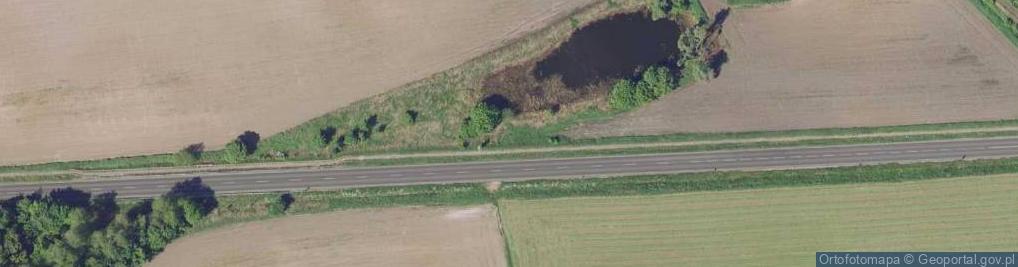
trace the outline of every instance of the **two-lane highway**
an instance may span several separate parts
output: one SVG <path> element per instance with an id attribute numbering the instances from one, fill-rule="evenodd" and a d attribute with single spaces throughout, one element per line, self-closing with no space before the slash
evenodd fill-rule
<path id="1" fill-rule="evenodd" d="M 450 164 L 357 168 L 341 167 L 314 169 L 291 169 L 141 176 L 102 180 L 85 180 L 57 183 L 0 185 L 0 196 L 5 198 L 19 194 L 68 186 L 95 193 L 115 191 L 122 197 L 149 197 L 164 193 L 177 182 L 190 177 L 199 176 L 218 193 L 258 192 L 389 185 L 522 180 L 540 178 L 568 178 L 597 177 L 649 173 L 671 173 L 725 170 L 789 169 L 900 162 L 943 161 L 982 158 L 996 158 L 1018 156 L 1018 138 L 992 138 L 944 141 L 886 144 L 741 150 L 600 157 L 481 162 Z"/>

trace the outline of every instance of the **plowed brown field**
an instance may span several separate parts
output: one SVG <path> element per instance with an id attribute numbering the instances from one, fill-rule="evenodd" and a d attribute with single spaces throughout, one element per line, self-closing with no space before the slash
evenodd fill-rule
<path id="1" fill-rule="evenodd" d="M 256 222 L 215 230 L 186 237 L 171 244 L 147 266 L 154 266 L 375 266 L 506 266 L 503 243 L 494 206 L 481 206 L 470 208 L 398 208 L 354 210 L 323 214 L 298 216 Z"/>
<path id="2" fill-rule="evenodd" d="M 728 40 L 730 61 L 723 67 L 719 78 L 675 92 L 643 108 L 602 124 L 571 128 L 570 135 L 583 137 L 663 134 L 681 132 L 719 132 L 874 126 L 1007 119 L 1018 119 L 1018 51 L 966 0 L 927 1 L 923 0 L 874 1 L 859 0 L 793 0 L 786 3 L 749 9 L 735 9 L 725 22 L 724 37 Z M 715 0 L 705 0 L 705 6 L 717 10 L 719 6 Z"/>
<path id="3" fill-rule="evenodd" d="M 482 1 L 468 0 L 412 1 L 381 0 L 323 1 L 299 0 L 292 1 L 240 0 L 219 1 L 181 0 L 130 1 L 126 0 L 32 1 L 6 1 L 0 9 L 0 164 L 86 159 L 176 151 L 191 143 L 204 142 L 212 148 L 219 147 L 245 130 L 255 130 L 265 137 L 352 102 L 453 67 L 565 15 L 593 0 L 542 0 Z"/>

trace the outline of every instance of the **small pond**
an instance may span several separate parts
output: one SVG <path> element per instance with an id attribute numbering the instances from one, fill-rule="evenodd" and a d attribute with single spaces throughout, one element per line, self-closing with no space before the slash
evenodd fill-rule
<path id="1" fill-rule="evenodd" d="M 536 63 L 533 74 L 536 78 L 543 80 L 553 76 L 560 76 L 563 83 L 571 89 L 577 89 L 606 80 L 632 76 L 637 69 L 659 63 L 665 63 L 678 52 L 676 44 L 680 33 L 680 25 L 675 21 L 664 19 L 653 21 L 643 12 L 616 15 L 593 23 L 581 28 L 573 34 L 571 38 L 542 60 Z"/>

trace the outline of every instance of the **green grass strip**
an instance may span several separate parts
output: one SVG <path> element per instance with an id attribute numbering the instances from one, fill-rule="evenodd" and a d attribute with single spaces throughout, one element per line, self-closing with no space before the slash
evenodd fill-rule
<path id="1" fill-rule="evenodd" d="M 1018 47 L 1018 27 L 1015 26 L 1008 23 L 1008 16 L 994 4 L 992 0 L 969 0 L 1011 43 L 1017 47 Z"/>
<path id="2" fill-rule="evenodd" d="M 507 183 L 497 192 L 497 199 L 536 199 L 587 196 L 613 196 L 680 193 L 687 192 L 736 190 L 783 187 L 883 182 L 901 182 L 953 177 L 986 175 L 1018 172 L 1018 159 L 996 159 L 992 160 L 960 161 L 941 163 L 893 164 L 798 170 L 747 172 L 739 171 L 637 176 L 597 179 L 555 180 L 541 180 Z"/>

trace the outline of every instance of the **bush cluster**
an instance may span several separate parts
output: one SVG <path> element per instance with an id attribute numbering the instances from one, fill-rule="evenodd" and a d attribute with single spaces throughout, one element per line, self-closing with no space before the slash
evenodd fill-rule
<path id="1" fill-rule="evenodd" d="M 478 103 L 470 112 L 468 116 L 464 121 L 460 129 L 460 137 L 463 139 L 467 139 L 477 137 L 484 134 L 492 132 L 502 121 L 502 115 L 501 111 L 485 103 Z"/>
<path id="2" fill-rule="evenodd" d="M 150 201 L 145 201 L 125 207 L 117 205 L 115 192 L 93 197 L 88 193 L 68 188 L 55 190 L 45 195 L 40 193 L 12 198 L 0 203 L 0 266 L 140 266 L 164 249 L 169 242 L 181 235 L 215 208 L 216 202 L 211 190 L 204 186 L 199 177 L 178 184 L 170 193 Z"/>
<path id="3" fill-rule="evenodd" d="M 677 85 L 675 77 L 668 68 L 661 66 L 652 66 L 643 72 L 639 79 L 635 81 L 627 79 L 618 80 L 612 88 L 609 94 L 609 104 L 613 109 L 620 110 L 626 110 L 637 107 L 654 100 L 672 91 Z"/>

